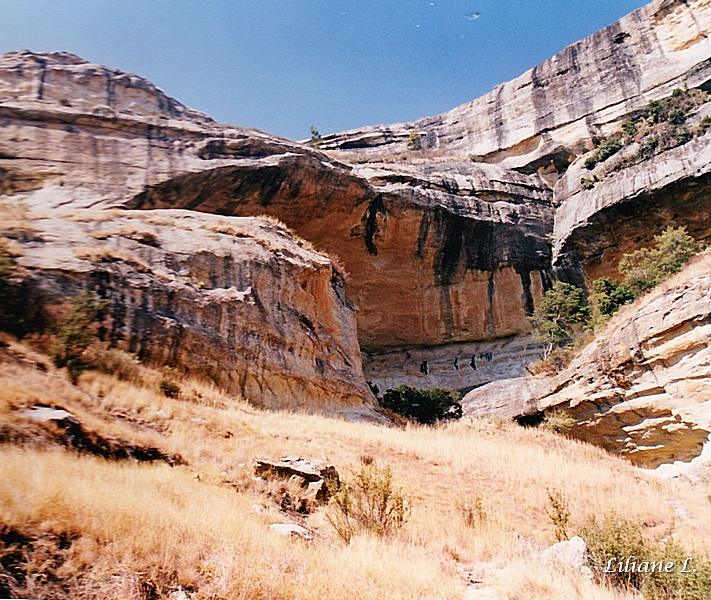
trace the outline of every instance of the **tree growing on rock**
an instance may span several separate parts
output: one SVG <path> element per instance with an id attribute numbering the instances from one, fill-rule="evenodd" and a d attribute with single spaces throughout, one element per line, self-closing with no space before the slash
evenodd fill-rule
<path id="1" fill-rule="evenodd" d="M 555 348 L 566 346 L 572 342 L 576 329 L 580 329 L 590 316 L 590 310 L 585 301 L 583 290 L 573 285 L 562 282 L 557 282 L 554 287 L 545 293 L 540 304 L 535 310 L 531 320 L 534 328 L 535 336 L 541 341 L 547 344 L 544 355 L 546 359 Z"/>

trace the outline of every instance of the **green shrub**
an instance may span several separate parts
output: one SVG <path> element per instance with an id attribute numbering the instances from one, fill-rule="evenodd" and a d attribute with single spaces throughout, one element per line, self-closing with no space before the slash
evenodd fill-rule
<path id="1" fill-rule="evenodd" d="M 551 290 L 546 291 L 539 305 L 535 310 L 531 319 L 535 336 L 541 341 L 547 344 L 544 358 L 548 356 L 554 348 L 565 346 L 572 342 L 575 325 L 586 323 L 590 315 L 590 311 L 585 301 L 583 290 L 573 285 L 558 281 Z"/>
<path id="2" fill-rule="evenodd" d="M 686 121 L 686 115 L 684 111 L 680 109 L 674 109 L 669 112 L 668 120 L 671 124 L 678 125 L 683 125 Z"/>
<path id="3" fill-rule="evenodd" d="M 650 158 L 654 155 L 659 144 L 659 139 L 654 136 L 646 136 L 640 143 L 638 156 L 639 154 L 640 159 L 645 159 Z"/>
<path id="4" fill-rule="evenodd" d="M 624 254 L 617 269 L 625 276 L 625 286 L 637 293 L 649 289 L 680 270 L 694 255 L 700 251 L 701 247 L 692 237 L 687 234 L 684 226 L 676 229 L 669 226 L 663 233 L 655 236 L 656 246 L 652 248 L 642 248 L 629 254 Z"/>
<path id="5" fill-rule="evenodd" d="M 462 409 L 460 401 L 460 394 L 443 388 L 436 388 L 431 390 L 417 389 L 406 385 L 402 385 L 395 389 L 390 389 L 385 392 L 382 401 L 383 407 L 405 417 L 416 420 L 420 423 L 430 425 L 443 420 L 459 419 L 462 415 Z"/>
<path id="6" fill-rule="evenodd" d="M 595 151 L 594 156 L 596 162 L 600 163 L 605 161 L 619 151 L 623 146 L 621 139 L 617 136 L 613 136 L 602 141 Z"/>
<path id="7" fill-rule="evenodd" d="M 544 419 L 540 426 L 541 427 L 560 434 L 566 434 L 575 424 L 575 420 L 567 410 L 563 409 L 554 409 L 545 415 Z"/>
<path id="8" fill-rule="evenodd" d="M 159 388 L 162 394 L 170 398 L 178 398 L 182 392 L 180 385 L 171 379 L 165 378 L 159 382 Z"/>
<path id="9" fill-rule="evenodd" d="M 630 120 L 625 120 L 621 125 L 622 133 L 628 138 L 634 138 L 638 131 L 636 124 Z"/>
<path id="10" fill-rule="evenodd" d="M 137 383 L 141 382 L 141 375 L 139 366 L 139 362 L 133 354 L 114 348 L 109 349 L 103 348 L 94 348 L 86 359 L 87 368 L 94 369 L 107 374 L 113 375 L 121 380 Z"/>
<path id="11" fill-rule="evenodd" d="M 596 181 L 594 178 L 581 178 L 580 182 L 582 186 L 585 190 L 589 190 L 594 188 Z"/>
<path id="12" fill-rule="evenodd" d="M 658 541 L 645 539 L 638 524 L 619 516 L 613 511 L 605 515 L 601 523 L 593 515 L 577 533 L 586 541 L 592 571 L 598 583 L 609 584 L 619 588 L 640 590 L 646 600 L 708 600 L 711 587 L 711 562 L 707 556 L 690 552 L 672 538 L 670 532 L 664 540 Z M 635 569 L 624 567 L 628 558 L 635 563 Z M 664 569 L 669 563 L 673 563 L 673 569 L 668 573 Z M 687 572 L 681 572 L 686 563 Z M 621 562 L 624 568 L 619 568 Z"/>
<path id="13" fill-rule="evenodd" d="M 683 145 L 690 141 L 693 137 L 690 131 L 685 128 L 681 128 L 676 131 L 675 136 L 676 141 L 678 145 Z"/>
<path id="14" fill-rule="evenodd" d="M 655 123 L 659 122 L 660 118 L 662 115 L 663 106 L 661 102 L 656 100 L 650 102 L 648 106 L 648 112 L 649 116 L 652 120 Z"/>
<path id="15" fill-rule="evenodd" d="M 589 297 L 590 301 L 593 327 L 597 327 L 603 323 L 623 305 L 630 303 L 635 300 L 636 294 L 627 285 L 605 277 L 593 281 L 593 290 Z"/>
<path id="16" fill-rule="evenodd" d="M 600 582 L 611 584 L 617 587 L 642 589 L 643 573 L 614 571 L 609 573 L 605 572 L 610 560 L 625 559 L 632 556 L 637 557 L 641 560 L 649 560 L 649 549 L 638 524 L 618 516 L 614 511 L 605 515 L 601 524 L 594 515 L 590 516 L 585 524 L 577 533 L 587 544 L 590 566 L 596 579 Z"/>
<path id="17" fill-rule="evenodd" d="M 328 485 L 331 496 L 327 520 L 346 543 L 350 543 L 353 536 L 365 533 L 385 537 L 393 535 L 405 525 L 409 518 L 411 510 L 402 491 L 394 488 L 390 468 L 379 469 L 373 461 L 368 464 L 363 464 L 358 472 L 354 473 L 352 481 L 346 483 L 329 480 Z"/>
<path id="18" fill-rule="evenodd" d="M 666 564 L 674 562 L 675 568 L 671 573 L 655 571 L 645 575 L 642 589 L 644 598 L 651 600 L 708 600 L 711 589 L 711 563 L 708 557 L 695 552 L 691 552 L 670 537 L 666 541 L 653 543 L 650 560 Z M 687 572 L 682 572 L 685 563 L 689 557 L 693 560 L 687 564 Z"/>
<path id="19" fill-rule="evenodd" d="M 597 161 L 594 155 L 585 159 L 584 164 L 584 165 L 586 169 L 591 170 L 596 166 L 597 162 Z"/>
<path id="20" fill-rule="evenodd" d="M 76 380 L 81 372 L 85 370 L 90 366 L 85 355 L 85 351 L 97 338 L 98 323 L 102 320 L 109 305 L 108 301 L 101 300 L 95 292 L 84 290 L 71 299 L 69 310 L 63 319 L 53 326 L 54 341 L 50 353 L 56 366 L 61 368 L 66 366 L 72 379 Z"/>
<path id="21" fill-rule="evenodd" d="M 565 541 L 569 539 L 568 530 L 568 522 L 571 515 L 567 501 L 562 491 L 554 488 L 552 489 L 546 488 L 550 506 L 546 513 L 554 526 L 554 534 L 557 542 Z"/>
<path id="22" fill-rule="evenodd" d="M 422 142 L 421 135 L 413 131 L 410 130 L 407 145 L 408 150 L 418 151 L 422 149 Z"/>

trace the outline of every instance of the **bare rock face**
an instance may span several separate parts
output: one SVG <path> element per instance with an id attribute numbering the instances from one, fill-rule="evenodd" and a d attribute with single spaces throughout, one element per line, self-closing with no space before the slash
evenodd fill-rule
<path id="1" fill-rule="evenodd" d="M 558 408 L 567 409 L 577 422 L 570 434 L 625 456 L 636 463 L 648 467 L 679 461 L 687 462 L 700 455 L 711 430 L 711 352 L 708 347 L 711 336 L 711 254 L 707 252 L 681 273 L 653 290 L 636 304 L 621 311 L 604 330 L 539 397 L 537 408 L 542 411 Z"/>
<path id="2" fill-rule="evenodd" d="M 526 364 L 540 357 L 541 349 L 530 337 L 530 315 L 555 277 L 580 284 L 588 278 L 612 274 L 619 256 L 646 243 L 666 225 L 684 225 L 698 239 L 711 239 L 708 215 L 708 135 L 608 176 L 588 191 L 582 188 L 584 154 L 625 120 L 642 114 L 650 101 L 668 97 L 676 87 L 711 89 L 711 6 L 704 0 L 656 0 L 480 98 L 444 114 L 407 124 L 371 127 L 323 137 L 317 148 L 247 129 L 219 125 L 201 113 L 190 110 L 138 76 L 95 65 L 67 53 L 8 53 L 0 58 L 0 201 L 8 197 L 37 212 L 63 208 L 183 209 L 226 216 L 274 215 L 321 250 L 338 256 L 350 275 L 345 291 L 358 307 L 358 338 L 364 354 L 366 377 L 383 390 L 404 383 L 427 388 L 441 386 L 467 390 L 497 379 L 524 376 Z"/>
<path id="3" fill-rule="evenodd" d="M 359 339 L 367 353 L 419 348 L 437 361 L 445 344 L 487 342 L 530 332 L 528 316 L 550 281 L 550 246 L 546 237 L 552 230 L 551 188 L 538 174 L 526 175 L 497 166 L 458 160 L 417 164 L 348 166 L 314 149 L 256 131 L 219 125 L 175 102 L 142 78 L 94 65 L 68 54 L 34 54 L 25 52 L 5 54 L 0 61 L 0 118 L 4 119 L 0 134 L 1 194 L 35 211 L 52 211 L 63 207 L 157 209 L 176 208 L 222 215 L 252 216 L 266 214 L 278 217 L 322 250 L 338 255 L 351 276 L 346 291 L 358 307 Z M 508 352 L 497 357 L 509 363 L 503 370 L 520 373 L 525 357 Z M 481 383 L 486 371 L 460 373 L 460 388 Z M 490 345 L 472 350 L 473 355 L 495 352 Z M 374 381 L 396 380 L 398 373 L 386 373 Z M 436 386 L 438 380 L 425 378 L 424 387 Z"/>
<path id="4" fill-rule="evenodd" d="M 93 211 L 81 209 L 40 215 L 25 213 L 21 221 L 4 220 L 2 233 L 19 243 L 22 254 L 17 260 L 49 301 L 75 294 L 82 289 L 92 289 L 111 302 L 111 321 L 106 338 L 117 346 L 134 353 L 148 363 L 172 365 L 198 377 L 211 379 L 219 386 L 258 405 L 278 409 L 299 409 L 358 418 L 377 418 L 374 399 L 363 378 L 354 309 L 346 297 L 342 279 L 327 258 L 300 242 L 282 227 L 266 220 L 206 215 L 184 211 Z"/>
<path id="5" fill-rule="evenodd" d="M 550 383 L 549 378 L 545 377 L 518 377 L 516 378 L 502 378 L 472 390 L 463 397 L 462 402 L 463 416 L 472 418 L 497 416 L 524 419 L 538 413 L 537 400 L 546 390 Z"/>
<path id="6" fill-rule="evenodd" d="M 462 157 L 472 157 L 530 173 L 552 165 L 560 172 L 564 171 L 580 150 L 602 134 L 609 134 L 620 121 L 645 107 L 650 100 L 664 98 L 676 87 L 704 85 L 711 77 L 711 38 L 711 8 L 705 0 L 656 0 L 589 37 L 567 47 L 560 53 L 517 78 L 501 85 L 485 96 L 440 115 L 405 124 L 371 127 L 325 136 L 323 149 L 344 150 L 371 155 L 402 152 L 407 149 L 411 132 L 420 136 L 422 147 Z"/>

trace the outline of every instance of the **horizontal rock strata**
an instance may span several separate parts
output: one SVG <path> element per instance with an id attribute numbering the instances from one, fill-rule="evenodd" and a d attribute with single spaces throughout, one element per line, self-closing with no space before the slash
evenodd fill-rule
<path id="1" fill-rule="evenodd" d="M 625 308 L 609 323 L 601 334 L 554 381 L 550 388 L 540 395 L 537 407 L 541 412 L 561 407 L 569 411 L 577 423 L 571 431 L 572 435 L 623 455 L 638 464 L 649 467 L 678 460 L 689 461 L 700 454 L 711 430 L 711 300 L 711 255 L 707 252 L 683 272 L 650 292 L 636 304 Z"/>
<path id="2" fill-rule="evenodd" d="M 219 386 L 258 405 L 271 408 L 314 410 L 343 416 L 377 418 L 373 398 L 363 378 L 354 309 L 346 297 L 341 276 L 333 268 L 329 259 L 305 246 L 279 225 L 260 219 L 223 217 L 178 211 L 93 211 L 80 209 L 41 215 L 24 214 L 21 221 L 4 220 L 1 233 L 18 243 L 22 253 L 17 260 L 50 304 L 89 288 L 110 301 L 111 322 L 105 339 L 150 363 L 177 367 L 191 375 L 212 380 Z"/>

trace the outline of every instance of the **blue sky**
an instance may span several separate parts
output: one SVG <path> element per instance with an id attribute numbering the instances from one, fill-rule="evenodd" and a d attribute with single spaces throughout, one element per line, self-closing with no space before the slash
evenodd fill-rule
<path id="1" fill-rule="evenodd" d="M 497 84 L 509 80 L 573 43 L 646 3 L 640 0 L 155 0 L 0 0 L 0 52 L 24 49 L 37 51 L 64 50 L 76 53 L 85 59 L 142 75 L 185 104 L 205 112 L 221 122 L 258 128 L 294 139 L 308 138 L 311 124 L 325 134 L 366 125 L 408 121 L 442 112 L 486 93 Z"/>

